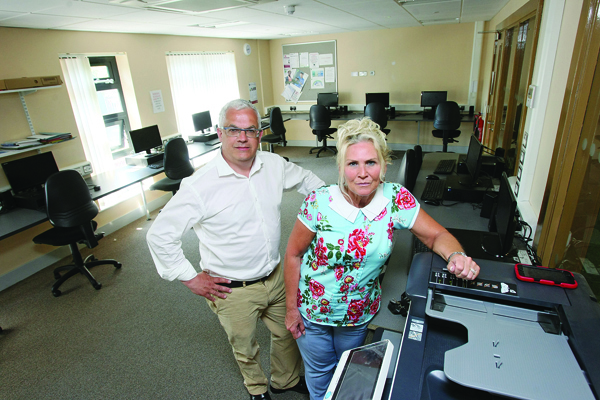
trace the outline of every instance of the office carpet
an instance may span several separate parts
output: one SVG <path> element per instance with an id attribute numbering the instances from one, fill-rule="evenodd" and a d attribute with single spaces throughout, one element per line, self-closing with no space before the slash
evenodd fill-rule
<path id="1" fill-rule="evenodd" d="M 182 283 L 164 281 L 157 274 L 145 241 L 145 235 L 152 222 L 143 218 L 104 238 L 93 252 L 97 258 L 114 258 L 123 263 L 122 270 L 116 270 L 111 266 L 100 266 L 91 270 L 103 287 L 95 291 L 83 276 L 73 277 L 61 286 L 62 296 L 54 298 L 49 290 L 53 282 L 53 268 L 71 262 L 64 259 L 0 293 L 0 325 L 4 330 L 0 335 L 0 399 L 211 399 L 240 400 L 249 398 L 225 335 L 216 317 L 209 309 L 204 298 L 192 295 Z M 308 153 L 308 148 L 276 147 L 276 152 L 303 167 L 312 170 L 328 184 L 337 182 L 335 159 L 329 152 L 318 159 Z M 282 206 L 282 256 L 303 196 L 295 192 L 286 192 Z M 198 240 L 191 230 L 182 240 L 183 250 L 194 266 L 199 263 Z M 269 371 L 269 334 L 264 324 L 259 323 L 258 334 L 263 370 Z M 288 400 L 309 398 L 292 392 L 271 396 L 275 399 Z M 388 177 L 396 177 L 401 154 L 397 153 L 393 165 L 388 167 Z M 92 253 L 90 249 L 82 249 L 83 256 Z"/>

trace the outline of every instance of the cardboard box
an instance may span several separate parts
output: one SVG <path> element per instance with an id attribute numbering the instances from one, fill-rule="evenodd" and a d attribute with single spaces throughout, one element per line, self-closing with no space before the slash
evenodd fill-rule
<path id="1" fill-rule="evenodd" d="M 55 86 L 60 85 L 63 83 L 60 76 L 46 76 L 44 77 L 25 77 L 21 78 L 9 79 L 0 80 L 0 90 L 11 90 L 33 88 L 47 86 Z"/>

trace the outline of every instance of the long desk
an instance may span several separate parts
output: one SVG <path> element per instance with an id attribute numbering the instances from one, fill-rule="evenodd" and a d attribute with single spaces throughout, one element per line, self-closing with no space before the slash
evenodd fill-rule
<path id="1" fill-rule="evenodd" d="M 393 117 L 388 117 L 388 122 L 398 121 L 417 122 L 417 144 L 419 144 L 420 134 L 420 128 L 421 122 L 433 122 L 433 119 L 425 117 L 422 112 L 412 111 L 397 111 Z M 347 113 L 331 113 L 331 120 L 342 121 L 347 121 L 355 119 L 359 119 L 364 117 L 364 112 L 356 112 L 352 111 Z M 301 111 L 296 112 L 282 111 L 283 115 L 293 120 L 301 120 L 310 121 L 310 113 Z M 474 122 L 475 118 L 474 115 L 462 114 L 461 122 Z"/>
<path id="2" fill-rule="evenodd" d="M 115 170 L 102 173 L 86 178 L 86 182 L 91 187 L 100 186 L 100 191 L 89 190 L 93 200 L 97 200 L 103 197 L 116 192 L 130 186 L 141 182 L 147 179 L 164 172 L 164 168 L 155 169 L 144 167 L 125 166 Z M 20 232 L 42 223 L 48 220 L 46 213 L 42 211 L 19 208 L 15 208 L 3 214 L 0 214 L 0 240 L 1 240 Z M 220 145 L 209 146 L 202 143 L 195 142 L 188 144 L 188 148 L 190 159 L 196 158 L 209 153 L 220 148 Z M 141 192 L 146 214 L 149 219 L 149 213 L 144 192 L 142 187 Z"/>

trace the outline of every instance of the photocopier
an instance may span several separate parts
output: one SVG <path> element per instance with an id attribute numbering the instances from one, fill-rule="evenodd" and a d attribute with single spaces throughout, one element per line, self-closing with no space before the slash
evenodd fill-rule
<path id="1" fill-rule="evenodd" d="M 476 281 L 459 280 L 445 270 L 446 262 L 434 253 L 417 253 L 413 259 L 405 291 L 411 301 L 404 330 L 400 340 L 397 359 L 392 361 L 385 390 L 382 398 L 398 400 L 493 399 L 538 399 L 543 400 L 562 399 L 597 399 L 600 387 L 600 306 L 583 276 L 575 272 L 578 288 L 570 289 L 521 281 L 516 278 L 514 264 L 485 260 L 475 260 L 482 269 Z"/>

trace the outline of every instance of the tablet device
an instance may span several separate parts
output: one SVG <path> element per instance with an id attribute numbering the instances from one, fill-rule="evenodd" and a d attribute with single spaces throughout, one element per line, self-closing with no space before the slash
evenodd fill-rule
<path id="1" fill-rule="evenodd" d="M 577 288 L 577 283 L 572 273 L 566 270 L 555 268 L 550 268 L 538 266 L 526 265 L 520 263 L 515 265 L 515 273 L 518 279 L 523 281 L 555 286 L 572 289 Z"/>
<path id="2" fill-rule="evenodd" d="M 382 396 L 393 351 L 393 346 L 388 339 L 373 343 L 349 350 L 344 352 L 336 368 L 333 378 L 324 397 L 325 400 L 361 400 L 368 399 L 379 400 Z"/>

